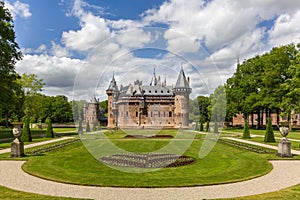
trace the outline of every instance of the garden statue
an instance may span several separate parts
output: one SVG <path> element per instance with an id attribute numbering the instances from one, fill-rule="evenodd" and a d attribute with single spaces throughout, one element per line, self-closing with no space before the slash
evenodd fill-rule
<path id="1" fill-rule="evenodd" d="M 279 128 L 280 132 L 283 137 L 279 142 L 278 145 L 278 153 L 277 155 L 281 157 L 292 157 L 291 150 L 291 144 L 286 137 L 287 137 L 287 136 L 289 132 L 289 128 L 284 126 Z"/>
<path id="2" fill-rule="evenodd" d="M 23 123 L 19 122 L 14 122 L 16 123 L 12 123 L 13 127 L 12 131 L 15 138 L 13 142 L 11 144 L 11 157 L 20 157 L 24 156 L 24 144 L 21 140 L 22 132 L 22 127 Z"/>

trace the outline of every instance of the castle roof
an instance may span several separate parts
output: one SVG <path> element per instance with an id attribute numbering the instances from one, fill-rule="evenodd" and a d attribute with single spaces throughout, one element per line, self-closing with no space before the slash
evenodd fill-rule
<path id="1" fill-rule="evenodd" d="M 185 74 L 183 70 L 183 69 L 182 67 L 178 77 L 175 87 L 176 88 L 190 88 L 189 85 L 189 84 L 186 78 Z"/>
<path id="2" fill-rule="evenodd" d="M 118 87 L 115 80 L 114 76 L 113 74 L 112 80 L 110 82 L 109 86 L 107 90 L 118 91 Z"/>

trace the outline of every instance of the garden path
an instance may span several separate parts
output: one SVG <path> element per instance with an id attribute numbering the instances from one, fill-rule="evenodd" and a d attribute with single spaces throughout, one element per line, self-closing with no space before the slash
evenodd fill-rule
<path id="1" fill-rule="evenodd" d="M 250 141 L 242 139 L 235 138 L 229 137 L 224 137 L 224 138 L 240 142 L 254 145 L 263 147 L 277 150 L 279 148 L 276 146 L 266 144 L 264 144 L 257 142 Z M 291 153 L 293 154 L 300 155 L 300 151 L 296 150 L 293 150 L 292 148 Z"/>
<path id="2" fill-rule="evenodd" d="M 293 160 L 287 161 L 280 160 L 282 161 L 270 161 L 273 166 L 273 170 L 269 173 L 261 177 L 241 182 L 217 185 L 193 187 L 169 188 L 123 188 L 103 187 L 83 186 L 67 184 L 50 181 L 33 176 L 26 173 L 21 168 L 25 161 L 0 161 L 0 185 L 17 190 L 46 195 L 72 197 L 98 199 L 179 199 L 196 199 L 219 198 L 231 198 L 241 196 L 245 196 L 270 192 L 275 191 L 298 184 L 300 183 L 300 161 Z"/>
<path id="3" fill-rule="evenodd" d="M 71 136 L 65 136 L 67 137 L 63 137 L 55 139 L 44 141 L 30 144 L 26 145 L 24 145 L 24 149 L 34 147 L 43 145 L 52 143 L 65 140 L 75 138 Z M 0 150 L 0 154 L 8 153 L 12 151 L 11 150 L 10 148 L 8 148 Z"/>
<path id="4" fill-rule="evenodd" d="M 22 169 L 22 165 L 27 161 L 4 161 L 0 161 L 0 185 L 17 190 L 40 194 L 55 196 L 98 199 L 181 199 L 198 199 L 221 198 L 229 198 L 259 194 L 275 191 L 288 187 L 300 184 L 300 160 L 286 160 L 270 161 L 273 166 L 273 170 L 269 173 L 263 176 L 249 180 L 235 183 L 216 185 L 191 187 L 169 188 L 124 188 L 102 187 L 84 186 L 60 183 L 39 178 L 25 173 Z M 33 145 L 40 145 L 45 144 L 45 142 L 49 143 L 53 140 L 32 144 Z M 263 146 L 264 144 L 258 143 L 254 145 L 258 145 Z M 251 142 L 249 141 L 242 140 L 242 142 Z M 235 138 L 231 138 L 229 139 L 240 140 Z M 298 150 L 295 154 L 300 154 Z M 69 137 L 63 137 L 67 139 Z M 58 138 L 61 140 L 64 138 Z"/>

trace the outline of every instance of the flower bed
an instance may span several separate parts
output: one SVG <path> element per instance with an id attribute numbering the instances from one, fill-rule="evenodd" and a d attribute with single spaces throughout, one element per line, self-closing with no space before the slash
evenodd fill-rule
<path id="1" fill-rule="evenodd" d="M 73 139 L 75 140 L 71 140 L 64 142 L 60 143 L 51 145 L 49 146 L 45 146 L 37 149 L 26 151 L 26 154 L 40 154 L 48 152 L 54 150 L 64 147 L 68 145 L 73 144 L 80 141 L 80 139 Z"/>
<path id="2" fill-rule="evenodd" d="M 127 154 L 116 154 L 104 157 L 101 157 L 99 160 L 104 163 L 110 166 L 124 167 L 139 168 L 156 168 L 173 167 L 177 167 L 191 164 L 195 162 L 195 161 L 192 157 L 175 155 L 176 154 L 161 154 L 145 153 L 141 153 L 133 154 L 135 153 Z"/>
<path id="3" fill-rule="evenodd" d="M 154 138 L 163 138 L 170 139 L 175 138 L 171 135 L 155 135 L 151 136 L 143 135 L 127 135 L 123 138 L 135 138 L 139 139 L 143 138 L 141 139 Z"/>

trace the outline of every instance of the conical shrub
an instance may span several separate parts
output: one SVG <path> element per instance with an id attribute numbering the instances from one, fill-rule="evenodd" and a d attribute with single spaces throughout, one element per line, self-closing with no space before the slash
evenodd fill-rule
<path id="1" fill-rule="evenodd" d="M 270 118 L 268 118 L 266 129 L 266 131 L 264 141 L 267 142 L 275 142 L 275 140 L 272 124 L 272 119 Z"/>
<path id="2" fill-rule="evenodd" d="M 247 119 L 244 120 L 244 126 L 242 139 L 243 138 L 247 139 L 252 138 L 250 136 L 249 123 Z"/>

